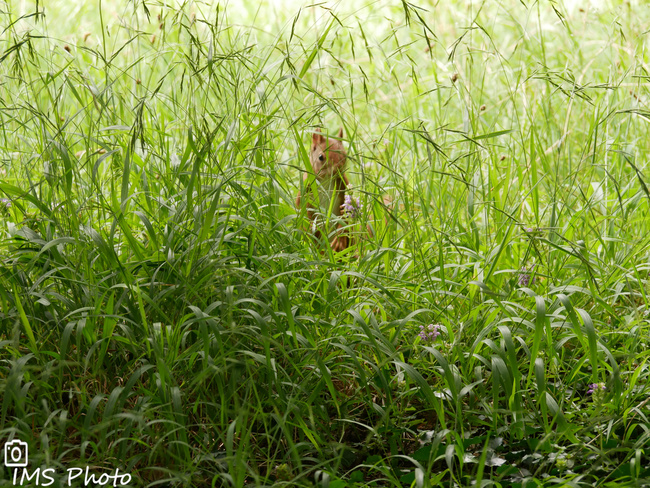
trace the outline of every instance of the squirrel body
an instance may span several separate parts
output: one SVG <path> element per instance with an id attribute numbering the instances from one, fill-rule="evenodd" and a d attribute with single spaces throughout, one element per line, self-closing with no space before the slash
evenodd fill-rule
<path id="1" fill-rule="evenodd" d="M 346 191 L 349 185 L 349 181 L 345 172 L 346 152 L 341 140 L 343 136 L 343 129 L 339 128 L 338 139 L 329 138 L 321 133 L 318 127 L 312 137 L 310 149 L 310 158 L 313 174 L 304 173 L 303 178 L 303 185 L 306 189 L 311 178 L 315 178 L 318 186 L 318 202 L 313 202 L 313 198 L 308 198 L 307 205 L 307 215 L 311 224 L 311 228 L 317 239 L 320 239 L 322 225 L 319 221 L 318 217 L 331 208 L 332 214 L 336 217 L 341 217 L 345 200 Z M 338 252 L 347 248 L 350 243 L 349 237 L 341 228 L 341 224 L 337 223 L 338 230 L 330 244 L 333 251 Z M 299 190 L 295 206 L 300 210 L 302 198 Z M 315 203 L 320 208 L 313 208 Z"/>

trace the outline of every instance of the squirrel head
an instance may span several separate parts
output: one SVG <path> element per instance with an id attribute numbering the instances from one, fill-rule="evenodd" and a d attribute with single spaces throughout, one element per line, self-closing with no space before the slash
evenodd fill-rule
<path id="1" fill-rule="evenodd" d="M 331 177 L 337 173 L 343 171 L 346 161 L 346 152 L 341 141 L 337 139 L 330 139 L 322 134 L 320 128 L 317 127 L 312 137 L 310 152 L 310 160 L 315 176 L 320 179 Z M 338 132 L 338 138 L 342 140 L 343 134 L 343 130 L 341 127 Z"/>

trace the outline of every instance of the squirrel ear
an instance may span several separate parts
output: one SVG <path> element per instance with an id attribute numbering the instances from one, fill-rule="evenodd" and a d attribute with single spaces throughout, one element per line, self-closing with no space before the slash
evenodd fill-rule
<path id="1" fill-rule="evenodd" d="M 341 140 L 343 137 L 343 127 L 340 127 L 338 134 L 338 136 Z"/>
<path id="2" fill-rule="evenodd" d="M 313 144 L 317 144 L 322 140 L 321 129 L 318 127 L 317 127 L 314 132 L 312 138 L 312 140 Z"/>

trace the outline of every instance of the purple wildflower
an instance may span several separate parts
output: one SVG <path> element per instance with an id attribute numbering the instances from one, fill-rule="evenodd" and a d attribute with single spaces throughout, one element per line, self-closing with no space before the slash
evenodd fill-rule
<path id="1" fill-rule="evenodd" d="M 343 206 L 343 210 L 345 215 L 353 219 L 358 218 L 361 214 L 361 212 L 363 205 L 357 197 L 356 200 L 356 206 L 350 195 L 346 195 Z"/>
<path id="2" fill-rule="evenodd" d="M 442 326 L 438 325 L 430 324 L 427 326 L 420 326 L 419 336 L 422 342 L 433 342 L 440 334 L 439 328 Z"/>
<path id="3" fill-rule="evenodd" d="M 12 201 L 6 198 L 2 198 L 1 200 L 0 198 L 0 210 L 5 212 L 9 210 L 12 206 Z"/>
<path id="4" fill-rule="evenodd" d="M 518 282 L 520 286 L 525 287 L 534 285 L 537 280 L 534 276 L 531 276 L 534 270 L 535 266 L 534 264 L 531 268 L 524 267 L 520 269 L 518 277 Z"/>
<path id="5" fill-rule="evenodd" d="M 589 389 L 590 388 L 587 392 L 587 394 L 592 394 L 597 392 L 600 390 L 604 391 L 606 389 L 605 384 L 601 382 L 602 383 L 593 383 L 589 385 Z"/>

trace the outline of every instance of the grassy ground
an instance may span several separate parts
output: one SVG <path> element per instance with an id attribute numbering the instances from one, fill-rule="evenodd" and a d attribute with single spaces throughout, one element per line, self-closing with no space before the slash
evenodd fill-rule
<path id="1" fill-rule="evenodd" d="M 133 475 L 131 486 L 490 486 L 639 486 L 650 483 L 648 270 L 650 265 L 648 30 L 650 10 L 643 1 L 563 2 L 503 1 L 422 2 L 262 3 L 83 2 L 72 8 L 65 2 L 0 2 L 0 326 L 0 439 L 28 442 L 30 469 L 90 467 L 97 473 L 119 470 Z M 321 254 L 309 239 L 305 217 L 293 207 L 311 131 L 320 126 L 332 133 L 343 126 L 353 195 L 363 202 L 364 215 L 350 229 L 359 233 L 358 246 L 341 255 Z M 376 228 L 373 237 L 361 232 L 367 220 Z"/>

